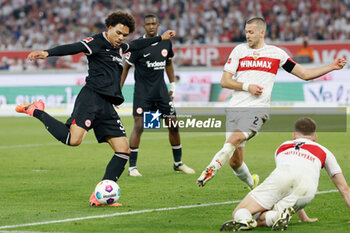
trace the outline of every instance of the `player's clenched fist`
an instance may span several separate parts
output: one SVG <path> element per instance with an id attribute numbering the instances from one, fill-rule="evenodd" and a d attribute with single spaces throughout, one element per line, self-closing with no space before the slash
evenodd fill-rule
<path id="1" fill-rule="evenodd" d="M 44 59 L 48 56 L 48 52 L 46 51 L 33 51 L 28 55 L 27 59 L 31 60 Z"/>
<path id="2" fill-rule="evenodd" d="M 334 65 L 336 70 L 341 69 L 345 66 L 347 62 L 346 59 L 342 58 L 337 58 L 333 61 L 333 65 Z"/>
<path id="3" fill-rule="evenodd" d="M 163 40 L 167 40 L 175 36 L 176 34 L 177 33 L 173 30 L 168 30 L 161 35 L 162 39 Z"/>

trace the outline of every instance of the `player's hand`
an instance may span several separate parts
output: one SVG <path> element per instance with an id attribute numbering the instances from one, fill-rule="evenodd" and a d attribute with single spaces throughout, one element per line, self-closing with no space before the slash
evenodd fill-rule
<path id="1" fill-rule="evenodd" d="M 171 100 L 175 99 L 174 98 L 174 92 L 173 91 L 169 91 L 169 93 L 168 93 L 170 97 Z"/>
<path id="2" fill-rule="evenodd" d="M 44 59 L 49 55 L 48 52 L 44 51 L 33 51 L 28 55 L 27 59 L 31 60 Z"/>
<path id="3" fill-rule="evenodd" d="M 249 92 L 254 95 L 259 96 L 263 93 L 263 87 L 261 87 L 255 84 L 249 84 L 248 89 Z"/>
<path id="4" fill-rule="evenodd" d="M 347 62 L 346 59 L 342 58 L 336 58 L 333 62 L 332 64 L 335 70 L 337 70 L 341 69 L 345 66 Z"/>
<path id="5" fill-rule="evenodd" d="M 175 36 L 176 36 L 176 32 L 173 30 L 168 30 L 161 35 L 162 40 L 167 40 Z"/>

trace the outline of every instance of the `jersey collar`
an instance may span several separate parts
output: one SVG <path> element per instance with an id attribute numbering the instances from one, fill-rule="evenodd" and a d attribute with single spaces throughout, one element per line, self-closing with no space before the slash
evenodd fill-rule
<path id="1" fill-rule="evenodd" d="M 105 30 L 104 32 L 103 30 L 102 34 L 105 40 L 107 41 L 110 46 L 114 48 L 113 46 L 107 38 Z"/>

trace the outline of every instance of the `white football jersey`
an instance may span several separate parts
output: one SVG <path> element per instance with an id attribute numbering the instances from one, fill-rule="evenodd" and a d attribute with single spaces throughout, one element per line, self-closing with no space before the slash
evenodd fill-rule
<path id="1" fill-rule="evenodd" d="M 342 171 L 334 156 L 328 149 L 321 145 L 313 141 L 303 138 L 299 138 L 292 141 L 287 141 L 278 147 L 275 153 L 275 157 L 276 167 L 283 165 L 284 166 L 286 165 L 292 167 L 297 171 L 301 172 L 312 179 L 317 186 L 318 182 L 321 168 L 325 167 L 330 177 L 342 172 Z"/>
<path id="2" fill-rule="evenodd" d="M 224 67 L 224 71 L 226 71 L 233 74 L 236 80 L 243 83 L 254 84 L 263 87 L 263 93 L 259 96 L 255 96 L 246 91 L 233 91 L 229 106 L 232 107 L 269 107 L 271 100 L 271 94 L 278 68 L 283 66 L 289 58 L 292 61 L 285 51 L 275 46 L 265 44 L 261 49 L 251 49 L 246 42 L 237 46 L 233 49 Z"/>

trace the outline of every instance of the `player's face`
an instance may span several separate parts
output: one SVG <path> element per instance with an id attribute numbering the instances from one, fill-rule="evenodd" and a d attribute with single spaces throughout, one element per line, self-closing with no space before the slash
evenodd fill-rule
<path id="1" fill-rule="evenodd" d="M 263 40 L 264 36 L 264 34 L 262 30 L 260 30 L 256 24 L 246 24 L 245 30 L 246 36 L 247 41 L 250 48 L 255 49 L 259 48 L 260 44 L 261 46 L 261 41 Z"/>
<path id="2" fill-rule="evenodd" d="M 159 27 L 159 23 L 157 19 L 158 18 L 152 17 L 148 17 L 150 18 L 146 18 L 144 22 L 144 27 L 146 32 L 146 36 L 149 37 L 153 37 L 157 35 L 158 27 Z"/>
<path id="3" fill-rule="evenodd" d="M 107 38 L 111 44 L 115 47 L 117 47 L 121 45 L 126 39 L 129 34 L 129 27 L 126 26 L 122 24 L 117 24 L 115 27 L 109 26 L 107 34 Z"/>

